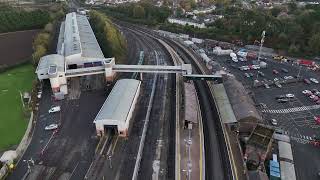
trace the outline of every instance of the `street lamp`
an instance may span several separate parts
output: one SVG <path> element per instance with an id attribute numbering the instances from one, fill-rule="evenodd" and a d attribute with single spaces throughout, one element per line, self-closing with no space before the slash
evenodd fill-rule
<path id="1" fill-rule="evenodd" d="M 34 167 L 34 163 L 35 164 L 33 159 L 31 158 L 28 160 L 24 160 L 22 161 L 27 163 L 28 173 L 32 172 L 31 171 L 31 169 L 30 162 Z"/>

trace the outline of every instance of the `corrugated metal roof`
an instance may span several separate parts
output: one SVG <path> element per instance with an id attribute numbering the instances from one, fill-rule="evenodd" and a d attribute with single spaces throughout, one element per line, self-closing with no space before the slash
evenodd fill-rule
<path id="1" fill-rule="evenodd" d="M 40 60 L 37 67 L 36 72 L 47 72 L 50 65 L 56 65 L 57 67 L 57 71 L 60 72 L 64 72 L 65 65 L 64 56 L 56 54 L 52 54 L 52 55 L 43 56 Z"/>
<path id="2" fill-rule="evenodd" d="M 185 120 L 190 121 L 194 123 L 198 123 L 198 105 L 195 87 L 194 87 L 193 83 L 184 83 L 185 93 Z"/>
<path id="3" fill-rule="evenodd" d="M 117 82 L 110 93 L 96 117 L 94 121 L 94 123 L 98 121 L 105 121 L 109 120 L 116 121 L 125 122 L 132 105 L 135 96 L 140 85 L 140 81 L 139 80 L 129 79 L 122 79 L 117 81 Z"/>
<path id="4" fill-rule="evenodd" d="M 279 153 L 279 157 L 282 158 L 283 158 L 293 161 L 293 156 L 291 147 L 290 143 L 282 141 L 278 141 Z"/>
<path id="5" fill-rule="evenodd" d="M 64 37 L 65 27 L 65 23 L 64 21 L 61 23 L 59 37 L 58 36 L 57 50 L 56 48 L 57 54 L 64 55 L 63 48 Z"/>
<path id="6" fill-rule="evenodd" d="M 233 110 L 229 101 L 229 99 L 226 93 L 226 92 L 225 88 L 223 84 L 216 84 L 214 85 L 213 86 L 214 94 L 220 114 L 221 118 L 223 123 L 236 123 L 237 121 Z"/>
<path id="7" fill-rule="evenodd" d="M 225 87 L 227 91 L 228 96 L 236 117 L 238 121 L 245 120 L 243 119 L 249 118 L 253 118 L 257 121 L 261 120 L 262 119 L 257 110 L 252 100 L 247 93 L 246 89 L 244 87 L 241 82 L 237 81 L 235 78 L 229 77 L 227 81 L 224 82 Z"/>
<path id="8" fill-rule="evenodd" d="M 281 176 L 281 180 L 296 180 L 296 176 L 295 171 L 294 164 L 293 164 L 289 162 L 284 161 L 280 161 Z"/>
<path id="9" fill-rule="evenodd" d="M 86 16 L 77 14 L 73 12 L 66 15 L 65 26 L 64 40 L 64 44 L 65 56 L 68 56 L 76 54 L 81 54 L 81 57 L 96 58 L 104 58 L 104 56 L 98 43 L 88 20 Z"/>

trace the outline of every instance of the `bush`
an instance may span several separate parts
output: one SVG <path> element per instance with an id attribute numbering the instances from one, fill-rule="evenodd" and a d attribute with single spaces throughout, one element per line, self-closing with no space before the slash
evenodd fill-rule
<path id="1" fill-rule="evenodd" d="M 124 61 L 127 47 L 126 46 L 126 42 L 124 38 L 118 30 L 112 23 L 110 19 L 105 15 L 96 11 L 90 11 L 90 22 L 98 41 L 103 52 L 105 57 L 115 57 L 117 62 L 117 63 L 121 63 Z"/>

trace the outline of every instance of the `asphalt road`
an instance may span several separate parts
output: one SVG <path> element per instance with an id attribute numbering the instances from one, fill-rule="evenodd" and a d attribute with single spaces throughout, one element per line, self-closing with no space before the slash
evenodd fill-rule
<path id="1" fill-rule="evenodd" d="M 43 94 L 40 103 L 40 108 L 37 122 L 33 138 L 22 159 L 31 159 L 35 160 L 35 166 L 31 166 L 31 172 L 27 179 L 43 179 L 43 177 L 57 179 L 65 176 L 75 180 L 83 177 L 84 173 L 83 169 L 87 169 L 90 164 L 93 153 L 98 140 L 95 137 L 95 130 L 93 122 L 95 116 L 106 98 L 105 90 L 99 90 L 88 92 L 82 92 L 80 99 L 72 100 L 65 100 L 58 102 L 53 102 L 51 99 L 51 90 L 47 82 L 43 89 Z M 8 179 L 22 179 L 25 175 L 27 171 L 26 163 L 21 160 L 15 171 L 10 175 Z M 53 134 L 53 131 L 45 131 L 44 127 L 52 123 L 56 123 L 61 124 L 57 133 Z M 61 113 L 49 114 L 48 109 L 53 105 L 60 105 L 62 110 Z"/>
<path id="2" fill-rule="evenodd" d="M 256 104 L 263 103 L 267 105 L 267 109 L 259 108 L 261 114 L 265 121 L 264 123 L 271 125 L 270 120 L 274 118 L 278 121 L 278 127 L 284 129 L 291 138 L 295 166 L 297 179 L 318 179 L 316 173 L 320 171 L 320 155 L 316 152 L 319 150 L 308 143 L 315 136 L 319 137 L 320 135 L 319 129 L 320 125 L 315 124 L 313 117 L 320 115 L 320 109 L 314 109 L 306 110 L 302 107 L 309 107 L 317 104 L 309 99 L 309 98 L 302 94 L 302 91 L 306 89 L 316 89 L 320 90 L 320 85 L 312 83 L 308 85 L 303 82 L 299 82 L 284 84 L 282 88 L 279 88 L 272 85 L 269 90 L 264 87 L 253 88 L 253 79 L 264 80 L 272 80 L 275 78 L 282 78 L 285 76 L 295 76 L 299 74 L 299 66 L 289 63 L 282 63 L 274 61 L 271 57 L 267 57 L 268 68 L 259 70 L 265 74 L 265 77 L 257 76 L 257 70 L 242 71 L 238 69 L 233 68 L 232 65 L 239 66 L 251 64 L 251 61 L 234 63 L 235 62 L 227 63 L 226 60 L 231 58 L 227 56 L 211 56 L 212 58 L 220 63 L 222 67 L 234 74 L 239 81 L 241 81 L 248 91 L 252 92 L 252 96 Z M 303 78 L 309 78 L 311 77 L 319 79 L 320 73 L 309 70 L 305 67 L 302 67 L 300 73 Z M 275 98 L 276 96 L 288 94 L 288 93 L 296 95 L 289 103 L 278 103 Z M 244 73 L 253 73 L 253 77 L 249 78 L 245 77 Z M 282 72 L 280 68 L 284 68 L 289 71 L 288 73 Z M 279 74 L 273 74 L 272 70 L 279 70 Z M 295 112 L 290 112 L 290 109 L 299 109 Z M 279 113 L 270 113 L 275 110 Z"/>

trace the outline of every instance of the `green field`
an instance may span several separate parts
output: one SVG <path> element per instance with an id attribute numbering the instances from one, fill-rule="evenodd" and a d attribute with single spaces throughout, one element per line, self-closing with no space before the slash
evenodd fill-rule
<path id="1" fill-rule="evenodd" d="M 5 149 L 11 146 L 19 143 L 21 139 L 25 132 L 27 125 L 28 121 L 23 115 L 23 109 L 22 105 L 19 91 L 23 92 L 31 90 L 32 86 L 32 82 L 35 77 L 34 70 L 31 64 L 25 64 L 27 65 L 22 65 L 4 72 L 0 74 L 0 136 L 0 151 Z"/>

